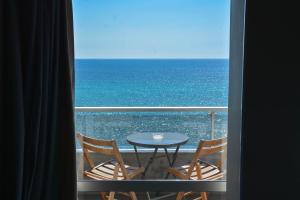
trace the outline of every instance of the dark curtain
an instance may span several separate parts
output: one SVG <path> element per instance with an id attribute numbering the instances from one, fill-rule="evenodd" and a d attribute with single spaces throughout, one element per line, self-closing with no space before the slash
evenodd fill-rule
<path id="1" fill-rule="evenodd" d="M 0 59 L 0 141 L 1 147 L 0 155 L 1 193 L 0 199 L 19 200 L 50 200 L 60 199 L 69 200 L 76 199 L 75 149 L 73 112 L 74 86 L 74 69 L 72 7 L 71 0 L 7 0 L 0 2 L 1 15 L 0 22 L 1 46 Z"/>
<path id="2" fill-rule="evenodd" d="M 299 69 L 300 65 L 299 54 L 300 39 L 299 22 L 300 12 L 296 2 L 282 1 L 272 1 L 250 0 L 246 4 L 245 37 L 245 51 L 243 119 L 242 170 L 241 178 L 242 192 L 241 200 L 264 200 L 268 199 L 277 200 L 293 200 L 300 199 L 299 195 L 300 181 L 300 151 L 299 147 L 300 137 L 300 82 Z"/>

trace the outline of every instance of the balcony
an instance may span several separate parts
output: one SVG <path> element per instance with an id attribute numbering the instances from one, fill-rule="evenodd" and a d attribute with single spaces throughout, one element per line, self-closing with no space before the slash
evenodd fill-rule
<path id="1" fill-rule="evenodd" d="M 198 143 L 202 139 L 213 139 L 223 137 L 227 135 L 227 119 L 228 107 L 75 107 L 76 117 L 76 131 L 87 135 L 91 137 L 102 139 L 116 139 L 123 158 L 125 162 L 130 165 L 137 166 L 137 161 L 133 146 L 127 143 L 126 138 L 129 134 L 137 132 L 179 132 L 188 136 L 189 140 L 186 144 L 180 147 L 175 165 L 183 165 L 191 161 Z M 162 179 L 166 173 L 165 169 L 168 168 L 168 161 L 165 156 L 163 149 L 159 149 L 155 160 L 147 172 L 146 179 Z M 81 149 L 77 140 L 77 170 L 78 180 L 88 180 L 83 175 L 83 170 L 87 167 L 84 161 L 81 153 Z M 153 149 L 143 148 L 138 148 L 141 163 L 147 163 L 153 152 Z M 215 194 L 210 195 L 210 200 L 224 199 L 224 194 Z M 96 196 L 84 194 L 80 194 L 82 199 L 100 199 Z M 94 154 L 92 158 L 100 162 L 106 160 L 105 156 L 101 156 Z M 171 148 L 167 150 L 174 154 L 175 148 Z M 175 199 L 175 196 L 171 194 L 168 199 Z M 147 199 L 145 195 L 141 195 L 141 199 Z M 209 159 L 213 160 L 217 158 L 212 157 Z M 150 199 L 159 199 L 158 197 Z"/>

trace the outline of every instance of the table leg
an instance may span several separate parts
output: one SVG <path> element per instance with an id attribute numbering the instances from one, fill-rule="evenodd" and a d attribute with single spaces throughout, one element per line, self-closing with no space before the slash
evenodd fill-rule
<path id="1" fill-rule="evenodd" d="M 144 179 L 146 173 L 146 169 L 148 169 L 148 168 L 153 161 L 154 158 L 157 152 L 157 148 L 156 148 L 153 155 L 152 156 L 148 162 L 144 172 L 143 171 L 142 179 Z M 139 167 L 142 167 L 141 163 L 137 149 L 137 148 L 134 144 L 134 149 L 136 157 L 138 164 Z M 146 192 L 147 199 L 150 200 L 151 200 L 151 198 L 149 192 Z"/>
<path id="2" fill-rule="evenodd" d="M 135 153 L 138 164 L 139 167 L 141 167 L 141 164 L 140 159 L 138 153 L 137 148 L 138 147 L 134 146 Z"/>
<path id="3" fill-rule="evenodd" d="M 173 167 L 173 164 L 174 166 L 178 153 L 180 145 L 179 147 L 179 144 L 176 148 L 175 153 L 174 151 L 172 162 L 170 162 L 170 160 L 167 149 L 165 149 L 166 154 L 169 162 L 169 166 L 172 167 Z M 165 178 L 166 180 L 168 178 L 169 174 L 169 172 L 168 172 Z"/>
<path id="4" fill-rule="evenodd" d="M 173 159 L 172 163 L 170 167 L 174 167 L 173 166 L 175 163 L 178 153 L 180 147 L 179 144 L 176 148 L 176 149 L 173 155 Z"/>
<path id="5" fill-rule="evenodd" d="M 167 148 L 164 148 L 166 156 L 168 160 L 169 166 L 172 167 L 173 167 L 173 166 L 175 163 L 179 149 L 180 145 L 179 144 L 176 148 L 176 149 L 172 157 L 172 161 L 171 161 Z M 169 195 L 170 194 L 159 197 L 159 199 L 165 198 L 171 196 Z M 165 179 L 167 179 L 169 175 L 169 171 L 166 175 Z M 158 196 L 159 195 L 159 191 L 158 193 L 157 191 L 155 196 Z"/>
<path id="6" fill-rule="evenodd" d="M 169 166 L 173 165 L 172 164 L 172 163 L 169 156 L 167 149 L 168 148 L 164 148 L 166 156 L 168 160 Z"/>
<path id="7" fill-rule="evenodd" d="M 153 155 L 151 156 L 146 166 L 144 171 L 142 179 L 143 178 L 144 180 L 147 171 L 150 166 L 152 163 L 157 153 L 158 149 L 159 148 L 155 148 Z M 146 192 L 148 200 L 152 199 L 151 198 L 149 192 Z"/>
<path id="8" fill-rule="evenodd" d="M 159 148 L 155 148 L 153 155 L 151 156 L 146 166 L 143 174 L 143 178 L 144 178 L 146 173 L 148 169 L 152 163 L 157 153 L 158 149 Z"/>

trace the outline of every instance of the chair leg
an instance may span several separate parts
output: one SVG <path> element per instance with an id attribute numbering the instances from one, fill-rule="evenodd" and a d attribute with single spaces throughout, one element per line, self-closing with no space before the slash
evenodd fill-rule
<path id="1" fill-rule="evenodd" d="M 202 199 L 203 200 L 207 200 L 207 193 L 206 192 L 202 192 L 201 191 L 200 196 Z"/>
<path id="2" fill-rule="evenodd" d="M 182 200 L 184 197 L 184 192 L 179 192 L 177 195 L 176 200 Z"/>
<path id="3" fill-rule="evenodd" d="M 110 191 L 108 200 L 114 200 L 115 192 L 111 192 Z"/>
<path id="4" fill-rule="evenodd" d="M 100 199 L 103 200 L 107 200 L 106 195 L 106 193 L 104 192 L 100 192 Z"/>
<path id="5" fill-rule="evenodd" d="M 137 200 L 137 198 L 135 192 L 129 192 L 129 194 L 131 198 L 131 200 Z"/>

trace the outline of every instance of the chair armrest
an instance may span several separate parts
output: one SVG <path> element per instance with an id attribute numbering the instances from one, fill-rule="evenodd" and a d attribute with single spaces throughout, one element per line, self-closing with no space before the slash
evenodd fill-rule
<path id="1" fill-rule="evenodd" d="M 181 172 L 174 168 L 168 168 L 167 171 L 172 174 L 179 178 L 184 179 L 188 179 L 186 174 L 181 173 Z"/>
<path id="2" fill-rule="evenodd" d="M 128 175 L 130 179 L 133 178 L 138 175 L 144 172 L 144 168 L 142 167 L 140 168 L 139 168 L 135 170 L 128 174 Z"/>

